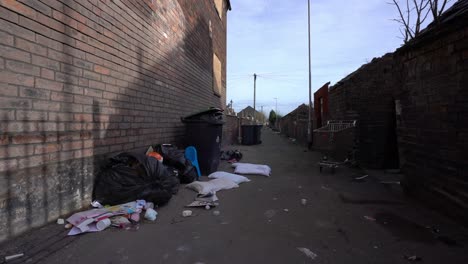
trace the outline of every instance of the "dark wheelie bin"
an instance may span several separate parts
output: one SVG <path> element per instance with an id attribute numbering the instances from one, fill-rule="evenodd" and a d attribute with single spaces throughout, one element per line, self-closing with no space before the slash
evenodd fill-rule
<path id="1" fill-rule="evenodd" d="M 242 144 L 245 145 L 254 145 L 261 144 L 261 133 L 262 125 L 243 125 L 241 126 L 242 140 Z"/>
<path id="2" fill-rule="evenodd" d="M 197 151 L 198 160 L 201 172 L 204 176 L 216 171 L 219 165 L 221 149 L 222 135 L 222 129 L 224 123 L 222 109 L 213 108 L 208 110 L 204 111 L 182 118 L 182 122 L 186 124 L 186 142 L 187 146 L 194 146 Z"/>

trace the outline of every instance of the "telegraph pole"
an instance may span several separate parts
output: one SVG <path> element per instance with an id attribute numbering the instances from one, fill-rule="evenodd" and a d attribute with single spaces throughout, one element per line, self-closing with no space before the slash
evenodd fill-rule
<path id="1" fill-rule="evenodd" d="M 311 83 L 312 79 L 311 74 L 311 45 L 310 24 L 310 0 L 308 0 L 308 50 L 309 58 L 308 56 L 309 68 L 309 101 L 308 122 L 308 148 L 310 149 L 312 146 L 312 120 L 311 122 L 312 116 L 312 98 Z"/>
<path id="2" fill-rule="evenodd" d="M 262 123 L 263 124 L 265 122 L 264 117 L 265 117 L 263 111 L 263 107 L 264 107 L 262 104 L 261 109 Z"/>
<path id="3" fill-rule="evenodd" d="M 254 73 L 253 77 L 254 75 L 254 99 L 253 104 L 254 112 L 255 114 L 256 106 L 256 81 L 257 75 Z"/>

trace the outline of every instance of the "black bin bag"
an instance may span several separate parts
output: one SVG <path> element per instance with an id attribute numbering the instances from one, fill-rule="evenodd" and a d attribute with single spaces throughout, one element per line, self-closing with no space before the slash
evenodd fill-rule
<path id="1" fill-rule="evenodd" d="M 149 157 L 143 154 L 131 153 L 122 153 L 112 158 L 111 157 L 109 164 L 106 165 L 96 177 L 93 192 L 93 199 L 104 205 L 116 205 L 141 199 L 152 202 L 156 205 L 161 205 L 165 204 L 171 199 L 172 195 L 177 193 L 179 184 L 178 178 L 153 157 Z"/>

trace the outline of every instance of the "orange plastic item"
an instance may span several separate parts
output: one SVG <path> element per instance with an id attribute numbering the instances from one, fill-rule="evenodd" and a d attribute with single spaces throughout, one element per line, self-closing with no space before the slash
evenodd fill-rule
<path id="1" fill-rule="evenodd" d="M 159 161 L 163 161 L 163 158 L 159 153 L 155 152 L 151 152 L 146 155 L 148 156 L 153 157 L 157 159 Z"/>

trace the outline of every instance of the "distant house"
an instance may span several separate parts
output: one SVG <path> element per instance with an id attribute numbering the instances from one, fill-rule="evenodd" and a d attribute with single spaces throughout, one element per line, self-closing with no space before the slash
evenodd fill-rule
<path id="1" fill-rule="evenodd" d="M 263 122 L 265 117 L 264 116 L 261 112 L 254 110 L 254 108 L 250 106 L 249 106 L 245 108 L 238 113 L 237 116 L 241 118 L 245 118 L 258 121 Z"/>

